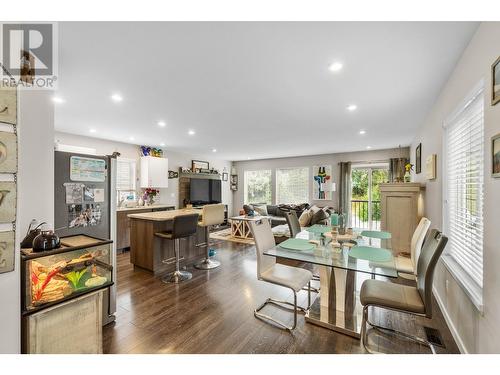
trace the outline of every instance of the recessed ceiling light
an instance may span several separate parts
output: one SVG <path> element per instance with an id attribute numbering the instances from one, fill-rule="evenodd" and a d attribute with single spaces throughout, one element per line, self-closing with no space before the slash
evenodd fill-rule
<path id="1" fill-rule="evenodd" d="M 366 146 L 366 149 L 371 149 L 373 147 L 369 146 Z"/>
<path id="2" fill-rule="evenodd" d="M 337 72 L 341 70 L 343 68 L 343 64 L 339 62 L 334 62 L 329 66 L 329 70 L 333 72 Z"/>
<path id="3" fill-rule="evenodd" d="M 252 158 L 248 157 L 247 156 L 247 160 L 250 160 Z"/>
<path id="4" fill-rule="evenodd" d="M 357 105 L 353 104 L 349 105 L 346 108 L 347 110 L 351 112 L 356 110 L 357 109 Z"/>
<path id="5" fill-rule="evenodd" d="M 136 139 L 132 136 L 130 137 L 129 138 L 130 141 L 134 141 Z"/>
<path id="6" fill-rule="evenodd" d="M 118 103 L 119 102 L 123 101 L 123 97 L 120 94 L 116 93 L 112 95 L 111 98 L 113 101 Z"/>
<path id="7" fill-rule="evenodd" d="M 57 96 L 54 96 L 52 99 L 53 102 L 56 103 L 63 103 L 66 101 L 62 98 Z"/>
<path id="8" fill-rule="evenodd" d="M 92 128 L 88 130 L 90 131 L 88 132 L 92 133 L 96 133 L 97 131 L 97 130 Z"/>
<path id="9" fill-rule="evenodd" d="M 160 143 L 160 146 L 163 147 L 165 146 L 165 143 L 161 142 L 163 143 Z"/>
<path id="10" fill-rule="evenodd" d="M 216 151 L 217 153 L 217 149 L 213 148 L 212 151 L 213 152 L 215 153 Z"/>
<path id="11" fill-rule="evenodd" d="M 190 135 L 194 135 L 195 133 L 195 131 L 193 130 L 189 130 L 188 133 Z"/>
<path id="12" fill-rule="evenodd" d="M 159 121 L 158 124 L 158 126 L 163 127 L 167 126 L 166 125 L 166 122 L 162 121 Z"/>
<path id="13" fill-rule="evenodd" d="M 359 134 L 362 135 L 366 134 L 366 131 L 365 130 L 361 130 L 360 129 Z"/>

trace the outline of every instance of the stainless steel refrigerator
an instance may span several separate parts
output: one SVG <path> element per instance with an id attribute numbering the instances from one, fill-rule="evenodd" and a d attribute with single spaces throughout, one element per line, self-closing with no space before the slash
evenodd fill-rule
<path id="1" fill-rule="evenodd" d="M 54 224 L 55 232 L 61 237 L 82 234 L 103 239 L 109 239 L 113 240 L 111 257 L 113 268 L 113 279 L 116 283 L 116 180 L 116 158 L 109 156 L 101 156 L 55 151 L 55 175 Z M 106 292 L 103 304 L 103 324 L 107 324 L 115 320 L 116 304 L 116 286 L 112 285 Z"/>

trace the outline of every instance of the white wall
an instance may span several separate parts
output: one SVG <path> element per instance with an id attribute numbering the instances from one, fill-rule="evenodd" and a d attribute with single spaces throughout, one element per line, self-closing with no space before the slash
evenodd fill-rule
<path id="1" fill-rule="evenodd" d="M 62 144 L 85 147 L 96 149 L 98 155 L 109 155 L 116 151 L 121 153 L 121 157 L 133 159 L 137 159 L 137 176 L 139 179 L 140 173 L 139 169 L 140 167 L 140 150 L 139 146 L 135 145 L 111 141 L 59 132 L 55 132 L 55 141 Z M 168 151 L 168 149 L 164 149 L 164 156 L 168 158 L 169 166 L 169 170 L 178 171 L 180 167 L 191 167 L 191 160 L 209 160 L 210 166 L 222 172 L 224 167 L 229 174 L 231 162 L 208 157 L 201 155 L 190 155 L 182 153 Z M 160 189 L 160 203 L 172 205 L 178 207 L 179 203 L 178 196 L 179 191 L 178 186 L 178 179 L 170 179 L 168 188 L 164 189 Z M 222 197 L 223 203 L 228 205 L 228 212 L 232 212 L 232 193 L 228 182 L 222 182 Z"/>
<path id="2" fill-rule="evenodd" d="M 368 151 L 347 153 L 326 154 L 318 155 L 293 157 L 257 160 L 239 161 L 234 163 L 239 179 L 238 189 L 234 194 L 234 209 L 233 214 L 237 215 L 244 203 L 244 170 L 250 170 L 271 169 L 272 175 L 272 201 L 275 202 L 276 196 L 276 169 L 287 167 L 309 167 L 309 174 L 312 179 L 312 167 L 319 165 L 332 165 L 332 170 L 333 182 L 338 183 L 339 175 L 339 162 L 389 161 L 390 158 L 409 156 L 409 149 L 405 147 L 400 149 L 397 148 L 393 149 Z M 309 203 L 321 206 L 330 206 L 338 208 L 338 184 L 337 191 L 333 193 L 332 200 L 313 201 L 312 186 L 313 184 L 311 179 L 309 190 Z"/>
<path id="3" fill-rule="evenodd" d="M 415 180 L 426 183 L 426 197 L 425 206 L 426 214 L 432 221 L 432 226 L 442 230 L 442 140 L 443 134 L 442 125 L 446 117 L 455 110 L 480 80 L 484 79 L 485 85 L 484 140 L 485 144 L 484 227 L 484 286 L 483 293 L 484 317 L 480 314 L 443 264 L 438 265 L 434 285 L 437 297 L 441 304 L 451 329 L 455 332 L 456 338 L 463 351 L 474 353 L 500 353 L 500 252 L 498 231 L 500 227 L 500 179 L 491 178 L 491 137 L 500 132 L 500 104 L 491 107 L 491 65 L 500 55 L 500 22 L 481 23 L 478 30 L 463 54 L 430 113 L 421 127 L 411 147 L 411 155 L 413 163 L 416 145 L 422 142 L 422 162 L 429 154 L 436 153 L 438 162 L 437 179 L 433 181 L 424 181 L 424 173 L 414 176 Z"/>
<path id="4" fill-rule="evenodd" d="M 20 331 L 20 261 L 19 244 L 25 233 L 32 218 L 53 223 L 54 195 L 53 129 L 54 117 L 53 105 L 50 99 L 52 93 L 39 91 L 20 91 L 19 95 L 18 126 L 18 178 L 17 205 L 17 218 L 15 271 L 0 275 L 0 353 L 19 353 L 21 336 Z"/>

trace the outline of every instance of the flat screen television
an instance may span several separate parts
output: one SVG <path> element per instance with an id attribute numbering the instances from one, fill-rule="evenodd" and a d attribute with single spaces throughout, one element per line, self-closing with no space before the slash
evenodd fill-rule
<path id="1" fill-rule="evenodd" d="M 215 203 L 221 203 L 221 180 L 203 179 L 192 178 L 190 184 L 190 201 L 194 206 Z"/>

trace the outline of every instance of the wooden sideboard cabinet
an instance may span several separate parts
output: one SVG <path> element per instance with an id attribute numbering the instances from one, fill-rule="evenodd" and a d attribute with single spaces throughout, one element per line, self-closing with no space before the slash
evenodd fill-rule
<path id="1" fill-rule="evenodd" d="M 390 232 L 392 235 L 391 243 L 394 254 L 401 253 L 410 253 L 411 238 L 421 218 L 424 214 L 424 193 L 425 187 L 418 183 L 386 183 L 380 185 L 381 205 L 381 230 Z"/>

